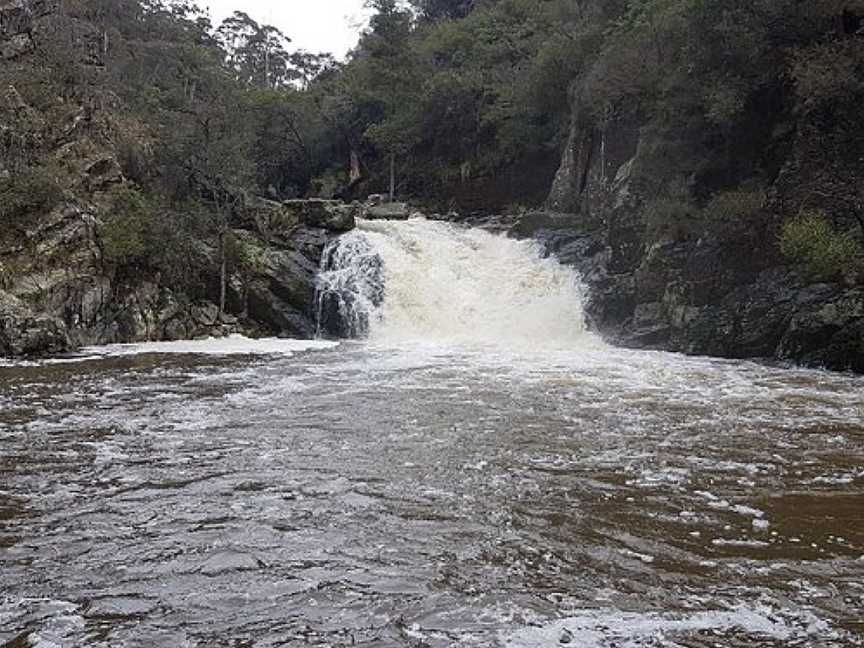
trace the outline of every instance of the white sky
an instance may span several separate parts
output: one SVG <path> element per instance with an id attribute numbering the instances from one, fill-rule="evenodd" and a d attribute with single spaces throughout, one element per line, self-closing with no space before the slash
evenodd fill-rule
<path id="1" fill-rule="evenodd" d="M 290 50 L 301 49 L 315 53 L 328 51 L 340 59 L 357 44 L 360 31 L 365 24 L 364 0 L 198 0 L 199 7 L 209 7 L 215 26 L 236 10 L 244 11 L 259 23 L 274 25 L 292 40 Z"/>

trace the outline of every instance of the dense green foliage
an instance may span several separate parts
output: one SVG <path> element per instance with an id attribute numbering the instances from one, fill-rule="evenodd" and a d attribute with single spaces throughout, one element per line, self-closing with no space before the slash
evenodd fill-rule
<path id="1" fill-rule="evenodd" d="M 68 123 L 71 106 L 84 106 L 86 119 L 102 108 L 117 117 L 103 138 L 113 142 L 128 191 L 112 199 L 115 215 L 104 224 L 108 256 L 118 263 L 142 264 L 158 236 L 148 229 L 161 218 L 195 220 L 166 229 L 192 233 L 211 242 L 221 240 L 251 195 L 281 199 L 309 195 L 353 196 L 386 190 L 392 164 L 399 194 L 442 198 L 485 179 L 539 175 L 547 187 L 572 121 L 605 136 L 624 124 L 663 146 L 643 147 L 655 185 L 646 220 L 657 233 L 692 228 L 707 220 L 747 219 L 770 210 L 765 190 L 776 179 L 778 150 L 788 150 L 792 136 L 811 130 L 818 145 L 807 151 L 813 184 L 787 213 L 818 205 L 825 195 L 840 196 L 824 207 L 848 225 L 861 217 L 860 169 L 846 163 L 861 141 L 860 106 L 864 97 L 864 38 L 844 32 L 843 10 L 864 11 L 861 0 L 369 0 L 374 13 L 354 52 L 341 64 L 328 56 L 292 50 L 288 36 L 239 12 L 216 27 L 193 0 L 67 0 L 62 6 L 75 28 L 61 28 L 33 54 L 36 63 L 7 65 L 0 74 L 1 86 L 11 85 L 52 124 Z M 59 199 L 56 180 L 32 171 L 33 147 L 63 141 L 63 133 L 28 139 L 29 127 L 17 127 L 20 141 L 2 151 L 23 170 L 2 181 L 4 221 L 54 206 Z M 511 195 L 492 196 L 490 206 L 537 201 L 516 182 Z"/>
<path id="2" fill-rule="evenodd" d="M 539 155 L 556 158 L 566 132 L 569 114 L 568 90 L 582 61 L 581 48 L 590 47 L 588 35 L 582 41 L 583 31 L 601 31 L 602 20 L 587 28 L 577 3 L 560 1 L 504 0 L 497 2 L 414 2 L 416 14 L 408 7 L 384 0 L 374 3 L 377 11 L 355 54 L 331 87 L 337 89 L 342 109 L 340 121 L 350 129 L 353 139 L 360 144 L 373 182 L 384 175 L 379 160 L 396 154 L 402 189 L 414 195 L 447 191 L 447 187 L 492 175 L 523 159 Z"/>
<path id="3" fill-rule="evenodd" d="M 784 254 L 794 260 L 802 263 L 814 279 L 823 280 L 830 280 L 847 277 L 854 281 L 864 268 L 864 248 L 851 232 L 839 231 L 832 225 L 826 213 L 815 211 L 806 211 L 787 221 L 784 225 L 781 238 L 781 248 Z"/>
<path id="4" fill-rule="evenodd" d="M 172 205 L 161 200 L 157 196 L 127 185 L 114 188 L 110 193 L 101 214 L 97 231 L 102 261 L 115 267 L 133 281 L 145 277 L 156 277 L 169 286 L 182 286 L 188 294 L 194 294 L 203 287 L 199 274 L 202 268 L 203 255 L 197 241 L 207 238 L 211 218 L 207 209 L 198 202 Z"/>
<path id="5" fill-rule="evenodd" d="M 687 186 L 691 195 L 683 197 L 709 214 L 737 209 L 745 218 L 763 198 L 757 189 L 748 202 L 747 187 L 766 186 L 773 181 L 783 133 L 809 123 L 838 140 L 860 137 L 860 107 L 864 80 L 864 38 L 843 32 L 843 9 L 864 10 L 858 0 L 827 0 L 805 4 L 796 0 L 481 0 L 414 0 L 409 6 L 386 0 L 372 2 L 378 12 L 354 56 L 325 91 L 340 96 L 340 121 L 362 149 L 367 168 L 381 190 L 388 155 L 397 155 L 401 185 L 407 193 L 443 192 L 476 178 L 492 177 L 524 161 L 558 156 L 573 115 L 582 128 L 613 134 L 622 124 L 641 130 L 645 141 L 663 142 L 652 161 L 657 200 L 670 200 L 670 187 Z M 858 171 L 834 168 L 832 182 L 857 185 Z M 708 204 L 714 196 L 727 194 L 724 203 Z"/>
<path id="6" fill-rule="evenodd" d="M 15 175 L 0 180 L 0 225 L 6 234 L 11 230 L 22 230 L 33 224 L 37 216 L 52 209 L 62 201 L 62 189 L 53 170 L 35 166 L 18 169 Z"/>
<path id="7" fill-rule="evenodd" d="M 165 247 L 165 240 L 171 232 L 159 219 L 157 208 L 140 192 L 125 186 L 114 192 L 109 208 L 104 216 L 100 232 L 104 259 L 109 262 L 128 266 L 147 267 L 159 258 L 159 250 Z"/>

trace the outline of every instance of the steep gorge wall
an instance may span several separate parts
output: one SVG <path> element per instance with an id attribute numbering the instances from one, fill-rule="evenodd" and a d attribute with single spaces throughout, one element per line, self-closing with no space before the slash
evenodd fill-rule
<path id="1" fill-rule="evenodd" d="M 194 262 L 208 278 L 196 293 L 165 281 L 159 271 L 120 268 L 105 254 L 103 223 L 112 216 L 111 190 L 129 185 L 123 171 L 123 142 L 132 137 L 147 143 L 147 129 L 128 115 L 118 97 L 94 89 L 102 70 L 100 33 L 92 25 L 69 14 L 57 0 L 0 0 L 0 116 L 0 189 L 9 190 L 23 206 L 13 214 L 8 204 L 0 207 L 0 356 L 45 355 L 67 351 L 82 345 L 186 338 L 239 332 L 309 337 L 315 334 L 314 312 L 315 278 L 323 250 L 333 233 L 353 227 L 353 213 L 333 204 L 318 202 L 296 205 L 244 198 L 240 216 L 232 222 L 231 238 L 243 249 L 245 264 L 234 263 L 227 273 L 226 312 L 219 313 L 220 273 L 217 243 L 210 237 L 196 241 Z M 75 66 L 77 86 L 66 96 L 48 96 L 38 87 L 40 104 L 31 104 L 13 83 L 34 79 L 41 69 L 36 54 L 55 47 Z M 28 186 L 27 174 L 35 173 L 39 182 Z"/>
<path id="2" fill-rule="evenodd" d="M 593 327 L 620 344 L 734 358 L 763 357 L 843 370 L 864 371 L 864 288 L 859 281 L 816 282 L 779 253 L 779 232 L 783 220 L 806 205 L 829 209 L 838 202 L 856 200 L 826 180 L 825 165 L 843 165 L 845 177 L 864 179 L 861 155 L 864 131 L 856 142 L 831 143 L 824 130 L 775 105 L 766 113 L 775 123 L 759 123 L 764 117 L 754 117 L 753 133 L 739 133 L 731 146 L 734 156 L 710 147 L 699 127 L 683 126 L 677 131 L 659 131 L 644 123 L 611 123 L 603 132 L 585 125 L 575 113 L 561 165 L 547 202 L 547 212 L 527 217 L 516 229 L 517 235 L 538 237 L 564 261 L 579 267 L 591 289 L 589 314 Z M 682 214 L 662 214 L 671 207 L 655 200 L 675 178 L 686 178 L 694 193 L 709 194 L 716 179 L 744 182 L 758 161 L 769 177 L 766 205 L 758 212 L 719 223 L 674 223 Z M 672 226 L 659 228 L 656 222 L 668 219 Z"/>

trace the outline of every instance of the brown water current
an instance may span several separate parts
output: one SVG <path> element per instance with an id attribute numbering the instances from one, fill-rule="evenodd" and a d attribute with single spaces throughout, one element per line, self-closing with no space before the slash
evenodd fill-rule
<path id="1" fill-rule="evenodd" d="M 0 367 L 0 644 L 3 648 L 87 646 L 248 647 L 294 646 L 456 647 L 864 647 L 864 379 L 855 376 L 591 346 L 572 351 L 407 343 L 352 342 L 285 355 L 274 348 L 231 356 L 149 353 L 95 357 L 74 362 Z"/>

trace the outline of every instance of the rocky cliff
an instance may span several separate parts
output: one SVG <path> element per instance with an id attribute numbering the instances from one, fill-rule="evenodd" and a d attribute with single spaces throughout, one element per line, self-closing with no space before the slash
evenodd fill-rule
<path id="1" fill-rule="evenodd" d="M 0 246 L 0 288 L 0 356 L 38 356 L 65 352 L 84 345 L 193 338 L 238 333 L 312 338 L 315 333 L 315 281 L 323 250 L 332 235 L 354 226 L 351 209 L 315 200 L 301 206 L 255 200 L 245 209 L 249 220 L 229 232 L 247 262 L 233 266 L 228 274 L 225 312 L 218 309 L 220 268 L 216 248 L 202 241 L 198 246 L 198 263 L 208 278 L 202 291 L 194 294 L 161 281 L 159 274 L 131 277 L 106 263 L 100 238 L 98 208 L 84 200 L 71 197 L 33 224 L 20 244 Z"/>
<path id="2" fill-rule="evenodd" d="M 308 337 L 314 335 L 315 278 L 324 246 L 333 234 L 353 227 L 353 208 L 323 201 L 280 203 L 238 195 L 225 237 L 234 245 L 233 262 L 226 267 L 225 310 L 220 312 L 221 291 L 219 250 L 212 236 L 191 242 L 192 264 L 204 278 L 199 285 L 168 278 L 157 268 L 118 264 L 107 249 L 105 222 L 129 216 L 112 212 L 111 192 L 130 185 L 124 148 L 132 138 L 143 151 L 150 145 L 147 128 L 128 114 L 119 97 L 99 88 L 103 35 L 88 22 L 62 10 L 56 0 L 1 0 L 0 9 L 0 140 L 0 356 L 21 356 L 60 353 L 82 345 L 186 338 L 240 332 Z M 57 94 L 28 87 L 27 96 L 39 98 L 38 104 L 27 100 L 11 81 L 38 84 L 40 61 L 34 54 L 57 46 L 73 66 L 67 92 L 61 84 L 44 85 Z"/>
<path id="3" fill-rule="evenodd" d="M 575 110 L 569 138 L 545 211 L 525 216 L 513 231 L 516 236 L 535 236 L 564 261 L 580 268 L 590 288 L 589 316 L 593 327 L 618 344 L 733 358 L 770 358 L 841 370 L 864 371 L 864 286 L 859 275 L 838 276 L 829 281 L 818 280 L 779 253 L 781 222 L 800 209 L 815 207 L 847 214 L 862 206 L 854 192 L 864 175 L 862 136 L 838 143 L 824 123 L 818 126 L 783 108 L 783 101 L 775 99 L 775 105 L 755 107 L 752 131 L 733 135 L 726 152 L 720 154 L 697 123 L 663 131 L 635 120 L 609 124 L 602 130 L 586 125 Z M 711 195 L 719 183 L 741 187 L 759 166 L 763 188 L 726 193 L 726 209 L 687 204 L 673 198 L 679 182 L 688 195 Z"/>

